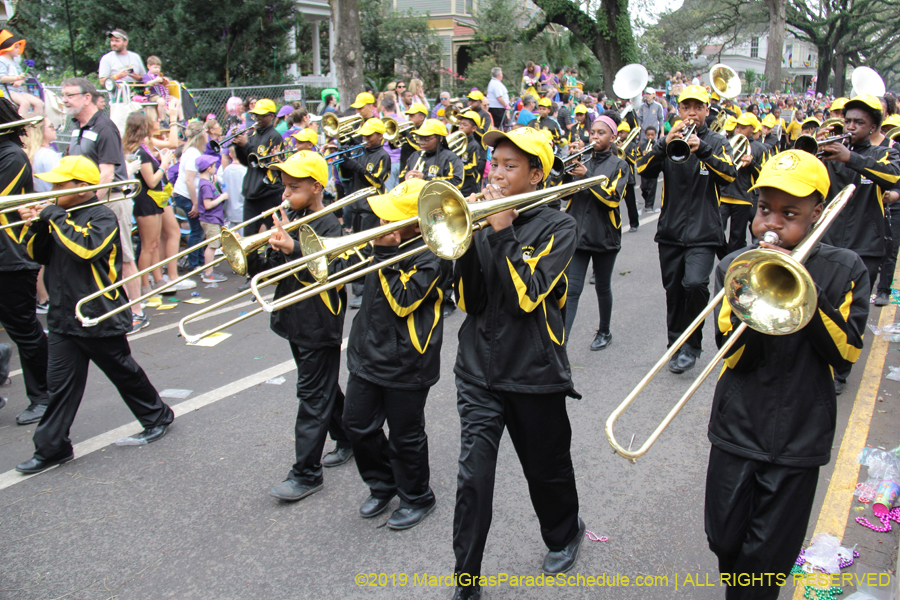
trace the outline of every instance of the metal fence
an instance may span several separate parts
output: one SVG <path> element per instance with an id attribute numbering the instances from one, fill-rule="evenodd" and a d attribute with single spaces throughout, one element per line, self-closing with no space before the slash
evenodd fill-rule
<path id="1" fill-rule="evenodd" d="M 322 102 L 317 98 L 309 98 L 307 86 L 300 84 L 289 84 L 286 85 L 250 86 L 234 87 L 189 89 L 190 93 L 197 107 L 198 115 L 203 120 L 208 114 L 214 114 L 219 121 L 223 120 L 227 114 L 225 108 L 227 100 L 233 96 L 238 97 L 244 100 L 252 98 L 258 99 L 267 98 L 272 100 L 278 107 L 296 101 L 302 102 L 310 112 L 318 114 Z"/>

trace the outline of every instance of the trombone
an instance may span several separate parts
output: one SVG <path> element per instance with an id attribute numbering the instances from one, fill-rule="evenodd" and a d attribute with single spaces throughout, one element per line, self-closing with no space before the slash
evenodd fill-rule
<path id="1" fill-rule="evenodd" d="M 465 160 L 465 156 L 468 145 L 468 136 L 460 131 L 451 132 L 446 138 L 447 147 L 456 154 L 460 159 Z"/>
<path id="2" fill-rule="evenodd" d="M 776 250 L 759 248 L 745 252 L 734 260 L 726 273 L 723 288 L 671 346 L 657 363 L 607 419 L 605 427 L 606 436 L 615 453 L 634 462 L 645 454 L 713 370 L 718 361 L 725 357 L 747 327 L 768 335 L 786 335 L 797 332 L 808 324 L 817 309 L 816 285 L 803 263 L 852 196 L 856 186 L 852 184 L 844 188 L 825 209 L 818 223 L 789 256 Z M 714 311 L 723 298 L 727 300 L 733 312 L 743 323 L 729 334 L 729 338 L 641 447 L 636 450 L 627 449 L 618 443 L 613 432 L 615 422 L 627 408 L 697 329 L 703 326 L 706 316 Z M 763 239 L 769 243 L 777 243 L 777 234 L 769 231 Z M 766 239 L 772 233 L 775 239 Z"/>
<path id="3" fill-rule="evenodd" d="M 338 118 L 335 113 L 326 113 L 322 118 L 322 128 L 327 137 L 334 138 L 338 138 L 340 143 L 345 143 L 355 136 L 362 126 L 364 121 L 361 115 L 357 114 L 341 118 Z"/>
<path id="4" fill-rule="evenodd" d="M 240 136 L 257 127 L 256 122 L 250 125 L 234 132 L 230 135 L 220 140 L 209 140 L 210 149 L 217 154 L 221 153 L 222 147 L 225 144 L 230 142 Z"/>
<path id="5" fill-rule="evenodd" d="M 122 181 L 118 181 L 66 190 L 53 190 L 46 192 L 42 192 L 4 196 L 0 196 L 0 217 L 8 213 L 16 211 L 21 208 L 31 208 L 45 203 L 45 201 L 76 193 L 81 193 L 95 191 L 117 187 L 128 186 L 122 198 L 108 198 L 94 202 L 78 205 L 68 209 L 69 212 L 86 208 L 134 198 L 141 190 L 140 180 L 130 179 Z M 0 231 L 26 224 L 23 220 L 0 225 Z"/>
<path id="6" fill-rule="evenodd" d="M 733 162 L 736 166 L 738 162 L 740 162 L 744 155 L 748 154 L 750 151 L 750 143 L 746 136 L 739 134 L 735 134 L 728 140 L 731 148 Z"/>
<path id="7" fill-rule="evenodd" d="M 180 334 L 191 344 L 262 312 L 273 312 L 340 286 L 389 265 L 428 250 L 445 259 L 459 258 L 468 249 L 475 232 L 487 225 L 482 219 L 493 214 L 524 205 L 519 212 L 524 212 L 594 185 L 608 183 L 608 177 L 600 175 L 594 177 L 552 188 L 476 204 L 472 207 L 455 187 L 439 180 L 426 183 L 419 195 L 417 217 L 412 217 L 352 235 L 332 238 L 307 237 L 305 250 L 317 250 L 309 254 L 252 277 L 250 290 L 238 294 L 183 318 L 179 324 Z M 372 257 L 353 267 L 353 273 L 342 272 L 338 278 L 294 292 L 270 303 L 260 295 L 259 288 L 273 284 L 296 273 L 300 269 L 323 260 L 329 262 L 340 255 L 385 235 L 413 224 L 419 224 L 423 234 L 404 242 L 403 247 L 424 238 L 425 243 L 377 264 Z M 188 334 L 183 325 L 251 292 L 262 306 L 197 335 Z M 309 233 L 305 227 L 301 232 L 301 239 Z M 266 279 L 261 286 L 260 279 Z"/>
<path id="8" fill-rule="evenodd" d="M 41 123 L 44 119 L 44 115 L 39 115 L 28 118 L 0 124 L 0 131 L 7 129 L 11 129 Z"/>
<path id="9" fill-rule="evenodd" d="M 253 153 L 249 154 L 248 161 L 249 166 L 253 168 L 267 168 L 290 157 L 296 150 L 288 149 L 280 152 L 261 156 L 259 154 Z M 286 157 L 280 161 L 275 161 L 270 159 L 278 158 L 276 157 Z M 264 164 L 263 163 L 266 159 L 271 161 Z"/>

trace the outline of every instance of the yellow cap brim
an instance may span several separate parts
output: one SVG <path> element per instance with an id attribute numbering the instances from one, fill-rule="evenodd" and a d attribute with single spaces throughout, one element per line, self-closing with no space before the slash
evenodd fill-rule
<path id="1" fill-rule="evenodd" d="M 705 97 L 698 93 L 683 93 L 678 99 L 679 103 L 683 102 L 687 100 L 692 99 L 699 101 L 705 104 L 709 104 L 709 97 Z"/>
<path id="2" fill-rule="evenodd" d="M 521 150 L 527 154 L 537 156 L 542 163 L 543 171 L 543 179 L 545 180 L 549 177 L 554 161 L 554 157 L 552 154 L 547 161 L 531 147 L 523 146 L 520 139 L 514 136 L 510 136 L 501 131 L 496 130 L 492 130 L 483 135 L 482 141 L 483 146 L 496 148 L 497 144 L 502 140 L 508 140 Z"/>
<path id="3" fill-rule="evenodd" d="M 351 108 L 358 109 L 366 105 L 366 103 L 364 102 L 355 102 L 349 106 L 351 106 Z"/>
<path id="4" fill-rule="evenodd" d="M 388 194 L 369 197 L 368 201 L 375 215 L 386 221 L 393 222 L 399 221 L 415 215 L 415 213 L 409 214 L 397 208 L 391 200 Z"/>
<path id="5" fill-rule="evenodd" d="M 321 179 L 309 169 L 297 163 L 283 162 L 285 163 L 277 163 L 270 166 L 269 169 L 279 170 L 297 179 L 310 178 L 317 180 L 324 188 L 327 184 L 327 169 L 326 172 L 326 176 L 324 181 Z"/>
<path id="6" fill-rule="evenodd" d="M 803 182 L 792 176 L 785 174 L 773 174 L 759 180 L 748 190 L 753 190 L 765 187 L 775 188 L 797 197 L 806 197 L 816 191 L 815 187 L 809 184 Z"/>
<path id="7" fill-rule="evenodd" d="M 73 181 L 76 179 L 70 175 L 65 175 L 57 173 L 50 172 L 35 174 L 36 177 L 44 181 L 51 183 L 63 183 L 69 181 Z"/>

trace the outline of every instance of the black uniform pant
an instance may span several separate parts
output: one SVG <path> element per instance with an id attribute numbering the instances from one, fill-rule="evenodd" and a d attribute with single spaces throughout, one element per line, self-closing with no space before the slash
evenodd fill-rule
<path id="1" fill-rule="evenodd" d="M 47 382 L 48 343 L 42 325 L 35 314 L 36 302 L 36 286 L 38 271 L 23 270 L 21 271 L 0 271 L 0 322 L 18 348 L 26 393 L 31 405 L 46 405 L 49 401 Z"/>
<path id="2" fill-rule="evenodd" d="M 717 257 L 720 259 L 737 250 L 747 246 L 746 240 L 748 227 L 752 215 L 753 207 L 749 204 L 734 204 L 722 202 L 719 207 L 720 216 L 727 239 L 726 245 L 716 250 Z"/>
<path id="3" fill-rule="evenodd" d="M 630 227 L 635 228 L 639 227 L 639 216 L 636 203 L 636 199 L 635 186 L 630 184 L 626 186 L 625 193 L 625 200 Z"/>
<path id="4" fill-rule="evenodd" d="M 258 216 L 267 210 L 279 206 L 282 201 L 283 192 L 280 190 L 274 190 L 270 194 L 253 200 L 245 200 L 243 208 L 243 220 L 246 221 Z M 263 224 L 270 230 L 273 226 L 273 221 L 271 215 L 260 221 L 256 221 L 244 227 L 243 234 L 246 237 L 258 233 Z"/>
<path id="5" fill-rule="evenodd" d="M 454 264 L 452 260 L 441 260 L 441 276 L 442 278 L 440 284 L 443 294 L 443 304 L 447 306 L 454 306 L 453 295 L 453 283 Z"/>
<path id="6" fill-rule="evenodd" d="M 656 178 L 642 177 L 640 186 L 644 203 L 645 209 L 653 209 L 654 207 L 657 190 L 658 182 Z"/>
<path id="7" fill-rule="evenodd" d="M 505 108 L 500 107 L 498 108 L 489 108 L 488 111 L 492 117 L 493 123 L 495 128 L 502 131 L 505 124 L 506 110 Z"/>
<path id="8" fill-rule="evenodd" d="M 870 283 L 870 290 L 875 288 L 876 283 L 883 260 L 883 257 L 877 257 L 863 256 L 861 257 L 868 272 Z M 852 368 L 852 363 L 845 366 L 835 369 L 835 379 L 845 384 L 851 372 Z"/>
<path id="9" fill-rule="evenodd" d="M 174 418 L 173 412 L 162 400 L 143 370 L 133 358 L 125 335 L 98 338 L 72 336 L 50 332 L 48 344 L 49 351 L 47 377 L 49 392 L 49 405 L 34 434 L 35 458 L 42 460 L 51 460 L 71 455 L 73 448 L 68 434 L 83 396 L 87 379 L 89 362 L 93 362 L 114 385 L 130 410 L 144 428 L 170 424 Z"/>
<path id="10" fill-rule="evenodd" d="M 715 247 L 708 246 L 683 247 L 659 243 L 659 256 L 663 285 L 666 290 L 668 346 L 674 343 L 687 327 L 706 307 L 710 300 L 709 281 L 715 258 Z M 681 351 L 693 357 L 699 357 L 702 349 L 702 326 L 689 337 Z"/>
<path id="11" fill-rule="evenodd" d="M 894 210 L 893 205 L 888 205 L 887 212 L 890 226 L 889 230 L 891 237 L 891 246 L 887 255 L 881 264 L 877 288 L 877 292 L 889 294 L 891 293 L 892 286 L 898 253 L 900 250 L 900 208 Z"/>
<path id="12" fill-rule="evenodd" d="M 580 296 L 583 291 L 588 264 L 592 261 L 595 278 L 595 290 L 597 295 L 600 314 L 598 332 L 603 333 L 609 333 L 613 300 L 611 288 L 611 279 L 618 251 L 604 252 L 597 252 L 586 250 L 576 250 L 567 270 L 568 286 L 565 308 L 566 313 L 565 332 L 568 341 L 576 317 Z"/>
<path id="13" fill-rule="evenodd" d="M 384 499 L 399 494 L 401 508 L 421 508 L 431 505 L 436 500 L 430 485 L 430 473 L 424 409 L 430 388 L 415 390 L 403 390 L 379 385 L 351 374 L 348 379 L 346 403 L 344 413 L 344 426 L 352 444 L 359 473 L 373 497 Z M 386 419 L 390 430 L 390 437 L 386 437 L 383 428 Z"/>
<path id="14" fill-rule="evenodd" d="M 523 394 L 488 390 L 456 377 L 457 403 L 461 424 L 461 444 L 453 534 L 456 573 L 480 576 L 484 549 L 492 518 L 492 504 L 498 448 L 506 426 L 527 480 L 531 501 L 538 518 L 543 541 L 552 552 L 562 550 L 578 533 L 578 497 L 570 451 L 571 429 L 565 405 L 565 393 L 541 394 Z"/>
<path id="15" fill-rule="evenodd" d="M 357 206 L 353 215 L 352 228 L 354 233 L 368 230 L 380 226 L 380 219 L 370 211 L 361 210 Z M 364 291 L 364 285 L 365 277 L 359 277 L 350 285 L 354 296 L 362 296 Z M 367 245 L 361 252 L 366 257 L 370 256 L 372 252 L 371 245 Z M 365 199 L 360 202 L 366 202 Z"/>
<path id="16" fill-rule="evenodd" d="M 295 462 L 288 478 L 304 485 L 313 486 L 323 482 L 321 459 L 327 433 L 340 445 L 349 445 L 342 423 L 344 396 L 339 384 L 341 346 L 313 349 L 300 348 L 291 342 L 290 346 L 297 368 L 297 397 L 299 402 L 295 425 Z"/>
<path id="17" fill-rule="evenodd" d="M 788 594 L 793 592 L 789 573 L 801 549 L 815 496 L 819 467 L 789 467 L 740 457 L 713 446 L 710 453 L 705 493 L 705 527 L 710 549 L 718 556 L 720 573 L 772 574 L 786 574 Z M 777 598 L 781 589 L 776 584 L 772 575 L 772 586 L 728 586 L 726 593 L 727 600 L 764 600 Z"/>

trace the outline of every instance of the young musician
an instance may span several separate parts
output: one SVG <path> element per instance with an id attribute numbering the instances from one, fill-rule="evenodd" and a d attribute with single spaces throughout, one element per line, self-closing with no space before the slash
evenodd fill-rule
<path id="1" fill-rule="evenodd" d="M 18 349 L 29 406 L 16 417 L 16 424 L 23 425 L 39 422 L 49 401 L 47 387 L 47 337 L 36 315 L 37 283 L 40 266 L 29 255 L 23 243 L 24 230 L 13 226 L 0 232 L 0 303 L 0 323 Z M 0 187 L 4 195 L 30 193 L 34 192 L 31 164 L 23 148 L 21 137 L 25 135 L 25 126 L 1 131 L 7 135 L 0 135 Z M 0 122 L 9 123 L 20 119 L 15 105 L 7 99 L 0 99 Z M 0 212 L 0 225 L 5 225 L 15 220 Z M 0 399 L 0 406 L 6 403 Z"/>
<path id="2" fill-rule="evenodd" d="M 579 104 L 574 110 L 575 122 L 568 133 L 569 144 L 579 142 L 582 144 L 575 149 L 588 146 L 591 143 L 590 138 L 591 124 L 587 117 L 588 110 L 583 104 Z"/>
<path id="3" fill-rule="evenodd" d="M 774 130 L 776 126 L 776 120 L 770 113 L 761 120 L 761 130 L 762 142 L 766 147 L 768 157 L 778 153 L 778 146 L 779 140 Z"/>
<path id="4" fill-rule="evenodd" d="M 604 350 L 611 342 L 610 323 L 613 299 L 611 287 L 612 275 L 617 255 L 621 248 L 621 219 L 619 205 L 625 195 L 632 171 L 626 161 L 618 158 L 614 141 L 618 125 L 619 114 L 608 110 L 593 122 L 591 136 L 594 152 L 571 172 L 574 179 L 604 175 L 610 179 L 606 185 L 598 185 L 579 192 L 570 197 L 566 212 L 574 217 L 577 224 L 577 237 L 576 248 L 571 264 L 567 270 L 568 288 L 566 299 L 565 333 L 567 340 L 571 332 L 584 284 L 588 263 L 592 262 L 600 316 L 599 325 L 596 335 L 589 348 L 593 351 Z"/>
<path id="5" fill-rule="evenodd" d="M 640 155 L 640 151 L 638 139 L 639 136 L 635 136 L 623 150 L 625 159 L 629 166 L 629 179 L 624 198 L 625 202 L 630 224 L 629 232 L 637 232 L 639 225 L 639 215 L 636 204 L 635 181 L 635 168 L 636 162 Z M 631 127 L 626 121 L 622 120 L 618 125 L 617 133 L 619 146 L 624 144 L 631 131 Z"/>
<path id="6" fill-rule="evenodd" d="M 337 444 L 337 449 L 325 457 L 335 466 L 349 460 L 352 450 L 342 426 L 344 399 L 339 383 L 343 328 L 346 306 L 346 292 L 343 287 L 324 292 L 318 296 L 272 312 L 270 326 L 273 332 L 288 341 L 297 366 L 297 396 L 299 403 L 294 429 L 295 462 L 286 479 L 271 489 L 269 494 L 284 501 L 297 501 L 321 490 L 323 486 L 322 454 L 327 432 Z M 248 254 L 248 274 L 253 275 L 302 256 L 297 230 L 287 233 L 283 227 L 286 223 L 322 211 L 324 188 L 328 182 L 328 168 L 323 156 L 309 151 L 298 151 L 286 161 L 272 165 L 271 169 L 279 171 L 284 190 L 283 198 L 290 203 L 290 209 L 282 212 L 282 219 L 274 218 L 276 229 L 269 238 L 270 247 L 263 256 L 255 252 Z M 308 269 L 303 268 L 296 275 L 280 280 L 275 290 L 275 300 L 316 283 Z M 308 225 L 321 237 L 341 236 L 341 226 L 336 216 L 330 212 L 313 220 Z"/>
<path id="7" fill-rule="evenodd" d="M 765 575 L 759 585 L 728 587 L 727 598 L 776 599 L 779 594 L 778 578 L 787 577 L 802 546 L 814 500 L 820 467 L 829 463 L 835 434 L 836 399 L 830 373 L 856 361 L 863 347 L 862 337 L 869 310 L 869 281 L 863 261 L 853 252 L 820 243 L 804 264 L 814 281 L 818 299 L 811 322 L 802 330 L 788 335 L 767 335 L 747 328 L 729 353 L 716 387 L 708 434 L 711 447 L 706 484 L 705 525 L 710 548 L 718 557 L 720 573 Z M 759 245 L 788 254 L 809 233 L 822 214 L 824 197 L 830 192 L 828 170 L 813 155 L 791 149 L 770 159 L 764 166 L 754 188 L 759 190 L 759 207 L 752 225 L 755 238 L 773 230 L 780 238 L 779 245 Z M 718 307 L 716 341 L 721 347 L 741 323 L 726 300 Z M 716 269 L 716 290 L 722 290 L 725 273 L 740 251 L 723 258 Z"/>
<path id="8" fill-rule="evenodd" d="M 506 426 L 527 479 L 530 497 L 548 550 L 542 570 L 551 575 L 572 569 L 586 528 L 578 513 L 578 497 L 570 452 L 571 430 L 565 403 L 566 396 L 576 397 L 564 343 L 565 326 L 562 307 L 566 292 L 563 277 L 575 251 L 578 229 L 573 217 L 544 206 L 521 214 L 512 209 L 488 217 L 489 226 L 475 233 L 470 249 L 456 262 L 455 277 L 458 304 L 467 316 L 459 331 L 459 344 L 455 369 L 461 429 L 461 447 L 453 532 L 453 543 L 459 580 L 454 599 L 480 599 L 481 562 L 491 521 L 494 480 L 499 442 Z M 486 201 L 535 191 L 549 174 L 554 158 L 550 142 L 542 132 L 525 127 L 506 133 L 491 131 L 485 135 L 485 144 L 494 148 L 491 160 L 490 184 L 484 189 Z"/>
<path id="9" fill-rule="evenodd" d="M 550 99 L 545 97 L 540 99 L 537 106 L 538 116 L 537 120 L 533 127 L 540 130 L 546 130 L 550 132 L 552 142 L 555 148 L 560 148 L 568 143 L 567 138 L 564 134 L 558 122 L 551 116 L 552 108 L 552 103 Z"/>
<path id="10" fill-rule="evenodd" d="M 709 280 L 715 258 L 715 248 L 724 244 L 724 236 L 718 209 L 721 187 L 733 181 L 738 176 L 732 162 L 728 143 L 722 135 L 710 131 L 705 123 L 709 111 L 707 91 L 701 87 L 692 85 L 685 88 L 678 100 L 678 111 L 682 120 L 646 154 L 638 162 L 638 173 L 643 177 L 657 177 L 661 171 L 664 177 L 661 211 L 655 239 L 658 244 L 663 285 L 666 291 L 668 344 L 672 344 L 707 305 L 709 300 Z M 669 363 L 668 368 L 672 373 L 682 373 L 693 367 L 701 352 L 702 328 L 698 328 Z M 686 126 L 698 125 L 686 140 L 690 153 L 684 162 L 677 162 L 667 157 L 667 148 L 673 141 L 683 139 Z"/>
<path id="11" fill-rule="evenodd" d="M 479 90 L 475 89 L 467 95 L 468 107 L 467 111 L 472 111 L 478 114 L 481 118 L 478 127 L 478 132 L 482 135 L 492 128 L 493 124 L 491 115 L 483 108 L 483 104 L 485 97 Z"/>
<path id="12" fill-rule="evenodd" d="M 661 212 L 659 208 L 654 208 L 658 182 L 656 178 L 646 177 L 641 177 L 640 187 L 644 204 L 644 211 L 647 213 Z M 655 144 L 659 133 L 655 127 L 651 126 L 644 130 L 644 134 L 646 138 L 642 154 L 650 150 Z"/>
<path id="13" fill-rule="evenodd" d="M 409 158 L 414 152 L 421 150 L 418 144 L 418 137 L 412 133 L 413 129 L 403 133 L 400 158 L 401 170 L 408 164 Z M 428 110 L 423 104 L 414 104 L 403 113 L 408 116 L 410 121 L 414 125 L 414 129 L 420 128 L 426 119 Z"/>
<path id="14" fill-rule="evenodd" d="M 736 121 L 733 134 L 745 136 L 749 144 L 749 149 L 735 165 L 737 176 L 734 181 L 721 188 L 719 212 L 724 232 L 728 234 L 727 244 L 717 250 L 717 255 L 720 259 L 726 255 L 746 246 L 747 231 L 753 212 L 753 198 L 751 189 L 760 171 L 765 155 L 765 147 L 754 139 L 754 135 L 761 126 L 755 115 L 749 111 L 741 115 Z"/>
<path id="15" fill-rule="evenodd" d="M 94 363 L 111 381 L 144 430 L 132 438 L 137 442 L 153 443 L 163 437 L 174 418 L 173 412 L 162 400 L 142 369 L 132 357 L 126 336 L 132 325 L 128 311 L 120 312 L 92 327 L 85 327 L 76 319 L 75 306 L 80 299 L 116 282 L 121 272 L 122 256 L 116 215 L 105 204 L 75 210 L 78 206 L 98 201 L 95 192 L 79 192 L 79 188 L 100 184 L 100 171 L 96 164 L 84 156 L 69 156 L 62 159 L 51 172 L 38 174 L 38 178 L 54 184 L 54 190 L 67 193 L 58 197 L 55 204 L 19 209 L 20 218 L 30 222 L 24 237 L 30 258 L 45 266 L 45 280 L 50 297 L 47 381 L 49 393 L 49 405 L 34 434 L 35 452 L 33 458 L 18 465 L 15 470 L 24 474 L 38 473 L 74 458 L 69 432 L 84 393 L 90 361 Z M 126 303 L 124 292 L 119 289 L 89 302 L 82 309 L 87 317 L 96 317 Z"/>
<path id="16" fill-rule="evenodd" d="M 458 156 L 446 147 L 447 128 L 438 119 L 426 119 L 420 127 L 412 132 L 418 139 L 420 150 L 413 152 L 400 173 L 400 179 L 418 178 L 427 180 L 442 179 L 458 188 L 462 186 L 464 171 L 462 162 Z"/>
<path id="17" fill-rule="evenodd" d="M 900 154 L 896 148 L 872 145 L 869 137 L 880 128 L 883 115 L 880 102 L 875 96 L 862 95 L 853 98 L 844 105 L 844 131 L 850 134 L 849 146 L 835 141 L 821 148 L 825 153 L 822 159 L 826 164 L 831 182 L 827 200 L 831 200 L 842 188 L 851 183 L 857 186 L 852 199 L 823 238 L 823 242 L 841 248 L 852 250 L 862 258 L 869 275 L 869 289 L 874 288 L 879 268 L 887 250 L 885 240 L 884 193 L 894 188 L 900 179 Z M 847 364 L 835 371 L 835 390 L 840 395 L 851 366 Z M 821 129 L 819 137 L 831 135 L 829 131 Z"/>
<path id="18" fill-rule="evenodd" d="M 420 253 L 366 275 L 363 305 L 352 324 L 347 355 L 348 380 L 344 424 L 353 446 L 360 475 L 370 490 L 370 496 L 359 509 L 361 517 L 370 518 L 383 512 L 396 494 L 400 496 L 399 508 L 393 512 L 387 523 L 389 529 L 402 530 L 414 527 L 436 508 L 435 496 L 431 489 L 424 407 L 430 389 L 440 377 L 440 356 L 443 332 L 441 305 L 444 297 L 440 285 L 442 260 L 426 249 Z M 369 199 L 372 209 L 384 223 L 416 216 L 418 195 L 425 182 L 421 179 L 411 179 L 400 184 L 389 193 Z M 399 253 L 425 244 L 421 238 L 401 248 L 401 244 L 420 234 L 419 226 L 415 224 L 374 240 L 374 259 L 376 263 L 389 260 Z M 386 437 L 382 428 L 387 419 L 391 437 Z"/>
<path id="19" fill-rule="evenodd" d="M 482 136 L 482 127 L 481 115 L 474 111 L 466 111 L 459 116 L 459 131 L 467 135 L 468 141 L 463 167 L 465 173 L 461 191 L 466 196 L 476 193 L 481 192 L 482 180 L 486 165 L 486 151 L 481 142 Z"/>

